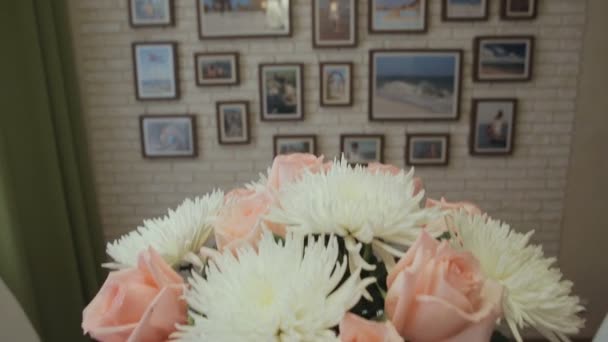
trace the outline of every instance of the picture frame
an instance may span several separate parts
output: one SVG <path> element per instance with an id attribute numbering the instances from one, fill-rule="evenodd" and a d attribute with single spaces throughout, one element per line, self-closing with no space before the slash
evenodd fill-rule
<path id="1" fill-rule="evenodd" d="M 489 0 L 442 0 L 442 21 L 446 22 L 469 21 L 487 21 L 489 17 Z"/>
<path id="2" fill-rule="evenodd" d="M 273 135 L 273 149 L 274 157 L 279 155 L 283 155 L 293 153 L 309 153 L 317 155 L 317 140 L 315 135 Z"/>
<path id="3" fill-rule="evenodd" d="M 193 115 L 140 115 L 140 136 L 142 155 L 146 159 L 169 158 L 194 158 L 198 155 L 196 125 L 196 117 Z"/>
<path id="4" fill-rule="evenodd" d="M 232 8 L 231 0 L 195 0 L 197 5 L 198 32 L 200 40 L 211 39 L 240 38 L 261 38 L 290 37 L 293 31 L 292 14 L 292 0 L 286 0 L 279 2 L 271 2 L 260 0 L 241 0 L 238 8 Z M 283 8 L 283 3 L 287 3 L 287 8 Z"/>
<path id="5" fill-rule="evenodd" d="M 200 87 L 207 86 L 218 86 L 237 85 L 240 83 L 239 56 L 238 52 L 223 52 L 221 53 L 196 53 L 194 56 L 196 84 Z"/>
<path id="6" fill-rule="evenodd" d="M 133 68 L 135 91 L 135 96 L 138 101 L 167 100 L 174 100 L 180 98 L 180 89 L 178 75 L 177 42 L 133 42 L 132 47 Z"/>
<path id="7" fill-rule="evenodd" d="M 175 26 L 174 5 L 174 0 L 127 0 L 127 5 L 129 16 L 129 23 L 131 28 L 162 27 Z"/>
<path id="8" fill-rule="evenodd" d="M 502 20 L 533 20 L 537 18 L 538 12 L 538 4 L 540 0 L 501 0 L 501 6 L 500 11 Z"/>
<path id="9" fill-rule="evenodd" d="M 302 63 L 268 63 L 259 65 L 259 73 L 260 114 L 262 121 L 300 121 L 304 120 L 304 67 Z"/>
<path id="10" fill-rule="evenodd" d="M 371 34 L 388 34 L 411 33 L 426 33 L 428 29 L 428 24 L 429 0 L 422 0 L 413 2 L 409 0 L 369 0 L 368 5 L 368 32 Z"/>
<path id="11" fill-rule="evenodd" d="M 408 134 L 406 137 L 405 160 L 407 165 L 412 166 L 446 166 L 449 162 L 450 135 L 446 133 L 444 134 Z"/>
<path id="12" fill-rule="evenodd" d="M 383 163 L 384 161 L 384 136 L 375 134 L 342 134 L 340 137 L 340 150 L 348 162 L 350 164 L 367 165 L 374 162 Z"/>
<path id="13" fill-rule="evenodd" d="M 530 35 L 524 36 L 486 36 L 476 37 L 474 41 L 474 53 L 473 76 L 475 82 L 523 82 L 530 81 L 533 76 L 535 37 Z"/>
<path id="14" fill-rule="evenodd" d="M 235 145 L 250 144 L 250 136 L 249 101 L 220 101 L 216 103 L 216 109 L 217 127 L 218 143 L 221 145 Z"/>
<path id="15" fill-rule="evenodd" d="M 320 86 L 320 105 L 326 107 L 337 107 L 352 106 L 353 102 L 353 71 L 354 67 L 352 62 L 335 62 L 322 62 L 319 64 Z"/>
<path id="16" fill-rule="evenodd" d="M 515 144 L 515 135 L 518 107 L 518 100 L 514 98 L 486 98 L 484 99 L 473 99 L 469 145 L 470 154 L 478 156 L 491 156 L 510 155 L 513 153 Z"/>
<path id="17" fill-rule="evenodd" d="M 463 51 L 458 49 L 451 50 L 429 49 L 401 49 L 391 50 L 371 50 L 369 60 L 369 121 L 447 121 L 458 120 L 460 113 L 460 108 L 462 76 Z"/>
<path id="18" fill-rule="evenodd" d="M 314 48 L 337 48 L 356 47 L 358 42 L 358 34 L 357 30 L 358 16 L 358 0 L 311 0 L 312 8 L 312 30 L 313 28 L 312 40 Z"/>

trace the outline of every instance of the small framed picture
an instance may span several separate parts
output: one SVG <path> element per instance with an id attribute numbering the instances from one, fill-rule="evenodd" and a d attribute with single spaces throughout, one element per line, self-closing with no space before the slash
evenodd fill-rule
<path id="1" fill-rule="evenodd" d="M 383 163 L 384 135 L 365 135 L 347 134 L 345 135 L 341 135 L 341 151 L 348 162 L 352 164 L 359 164 L 366 165 L 375 162 Z"/>
<path id="2" fill-rule="evenodd" d="M 304 120 L 303 81 L 303 64 L 261 64 L 259 67 L 259 83 L 261 114 L 261 121 L 283 121 Z"/>
<path id="3" fill-rule="evenodd" d="M 475 99 L 473 102 L 473 109 L 470 134 L 470 153 L 473 155 L 508 155 L 513 152 L 517 109 L 517 99 Z"/>
<path id="4" fill-rule="evenodd" d="M 239 55 L 235 52 L 229 53 L 199 53 L 195 54 L 196 80 L 196 84 L 199 86 L 213 86 L 236 85 L 239 83 Z"/>
<path id="5" fill-rule="evenodd" d="M 247 101 L 228 101 L 226 102 L 219 102 L 216 104 L 217 114 L 218 138 L 218 143 L 227 145 L 234 144 L 247 144 L 250 142 L 249 125 L 249 106 Z"/>
<path id="6" fill-rule="evenodd" d="M 428 0 L 369 0 L 368 29 L 370 33 L 423 33 L 427 31 L 427 22 Z"/>
<path id="7" fill-rule="evenodd" d="M 537 17 L 538 5 L 538 0 L 501 0 L 501 18 L 505 20 L 532 20 Z"/>
<path id="8" fill-rule="evenodd" d="M 173 42 L 137 42 L 132 44 L 132 50 L 134 65 L 134 78 L 136 93 L 136 99 L 140 101 L 151 100 L 169 100 L 179 98 L 179 82 L 177 76 L 177 59 L 176 54 L 177 44 Z"/>
<path id="9" fill-rule="evenodd" d="M 142 115 L 140 118 L 140 125 L 142 153 L 145 158 L 192 158 L 197 156 L 195 116 L 191 115 Z"/>
<path id="10" fill-rule="evenodd" d="M 353 91 L 352 82 L 353 63 L 349 62 L 326 62 L 324 63 L 320 63 L 320 76 L 321 74 L 320 97 L 322 106 L 351 106 L 353 102 L 352 95 Z"/>
<path id="11" fill-rule="evenodd" d="M 489 10 L 488 5 L 488 0 L 443 0 L 442 13 L 442 21 L 483 21 L 488 19 L 488 14 Z"/>
<path id="12" fill-rule="evenodd" d="M 333 47 L 355 47 L 357 43 L 357 0 L 312 0 L 313 26 L 313 45 L 316 48 Z"/>
<path id="13" fill-rule="evenodd" d="M 174 17 L 173 10 L 174 0 L 127 0 L 128 4 L 130 24 L 132 28 L 145 27 L 151 27 L 174 26 Z"/>
<path id="14" fill-rule="evenodd" d="M 530 36 L 496 37 L 489 36 L 475 38 L 474 55 L 474 80 L 478 82 L 489 82 L 493 81 L 502 82 L 509 82 L 528 81 L 532 79 L 533 63 L 534 37 Z"/>
<path id="15" fill-rule="evenodd" d="M 281 155 L 285 155 L 295 153 L 305 153 L 316 154 L 316 135 L 275 135 L 273 138 L 274 152 L 274 156 Z"/>
<path id="16" fill-rule="evenodd" d="M 406 163 L 411 166 L 444 166 L 448 164 L 449 160 L 449 143 L 450 139 L 448 134 L 407 134 L 406 155 Z"/>

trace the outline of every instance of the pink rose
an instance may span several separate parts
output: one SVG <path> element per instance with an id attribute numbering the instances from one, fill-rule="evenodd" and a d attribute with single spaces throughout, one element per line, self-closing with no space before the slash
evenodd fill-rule
<path id="1" fill-rule="evenodd" d="M 503 290 L 502 286 L 483 278 L 480 272 L 478 261 L 469 252 L 458 252 L 451 248 L 447 241 L 439 242 L 423 231 L 415 244 L 411 247 L 387 277 L 388 292 L 385 303 L 385 311 L 401 336 L 410 341 L 419 342 L 472 342 L 489 341 L 497 320 L 501 315 L 501 307 Z"/>
<path id="2" fill-rule="evenodd" d="M 388 173 L 392 175 L 396 175 L 403 170 L 393 165 L 374 162 L 368 165 L 368 171 L 375 173 Z M 422 179 L 418 177 L 414 177 L 413 182 L 414 180 L 414 191 L 413 195 L 415 196 L 423 190 L 424 190 L 424 185 Z"/>
<path id="3" fill-rule="evenodd" d="M 279 190 L 284 184 L 298 180 L 306 170 L 307 170 L 313 173 L 324 171 L 327 167 L 323 162 L 323 157 L 317 157 L 312 154 L 294 153 L 295 154 L 284 155 L 280 155 L 275 158 L 269 175 L 268 184 L 269 187 L 275 190 Z"/>
<path id="4" fill-rule="evenodd" d="M 482 213 L 481 209 L 473 203 L 467 202 L 448 202 L 442 197 L 440 201 L 432 199 L 427 199 L 426 204 L 426 208 L 438 207 L 443 210 L 457 210 L 464 209 L 468 214 L 473 215 L 481 215 Z"/>
<path id="5" fill-rule="evenodd" d="M 370 321 L 351 313 L 346 313 L 339 326 L 341 342 L 404 342 L 397 332 L 391 322 L 387 322 L 383 323 Z"/>
<path id="6" fill-rule="evenodd" d="M 111 272 L 98 294 L 84 310 L 82 326 L 83 330 L 93 338 L 102 342 L 125 341 L 166 341 L 171 333 L 176 330 L 176 324 L 185 324 L 187 320 L 187 304 L 181 298 L 185 287 L 183 279 L 165 262 L 155 250 L 150 248 L 139 255 L 137 268 L 128 269 Z"/>

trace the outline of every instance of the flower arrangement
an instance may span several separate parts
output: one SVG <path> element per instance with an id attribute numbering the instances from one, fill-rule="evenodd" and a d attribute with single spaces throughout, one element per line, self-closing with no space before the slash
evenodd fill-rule
<path id="1" fill-rule="evenodd" d="M 422 182 L 414 174 L 389 165 L 350 166 L 344 159 L 326 163 L 322 158 L 304 153 L 276 157 L 271 168 L 255 182 L 225 194 L 219 191 L 185 202 L 162 218 L 145 221 L 142 226 L 107 246 L 108 255 L 114 260 L 104 266 L 113 269 L 97 296 L 84 310 L 82 327 L 92 338 L 102 341 L 346 341 L 485 342 L 497 336 L 495 329 L 505 326 L 517 341 L 522 341 L 521 330 L 531 326 L 551 341 L 569 341 L 568 335 L 576 334 L 585 322 L 578 315 L 583 310 L 578 297 L 571 295 L 571 285 L 553 265 L 555 260 L 544 256 L 541 247 L 530 244 L 532 233 L 522 234 L 493 219 L 472 203 L 425 200 Z"/>

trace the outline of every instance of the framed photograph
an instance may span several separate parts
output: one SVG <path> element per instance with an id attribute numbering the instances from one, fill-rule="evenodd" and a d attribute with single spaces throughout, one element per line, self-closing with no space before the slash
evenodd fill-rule
<path id="1" fill-rule="evenodd" d="M 366 165 L 375 162 L 383 163 L 384 135 L 348 135 L 341 135 L 341 151 L 346 159 L 351 164 L 359 164 Z"/>
<path id="2" fill-rule="evenodd" d="M 357 43 L 357 0 L 312 0 L 313 26 L 313 45 L 316 48 L 331 47 L 355 47 Z"/>
<path id="3" fill-rule="evenodd" d="M 142 153 L 145 158 L 192 158 L 197 156 L 195 116 L 191 115 L 142 115 L 140 118 L 140 125 Z"/>
<path id="4" fill-rule="evenodd" d="M 538 0 L 501 0 L 501 18 L 505 20 L 532 20 L 537 17 L 538 5 Z"/>
<path id="5" fill-rule="evenodd" d="M 353 102 L 353 90 L 352 81 L 353 63 L 349 62 L 328 62 L 324 63 L 320 63 L 320 97 L 322 106 L 351 106 Z"/>
<path id="6" fill-rule="evenodd" d="M 236 38 L 255 38 L 291 36 L 292 32 L 291 12 L 292 12 L 291 0 L 195 0 L 197 4 L 199 39 Z"/>
<path id="7" fill-rule="evenodd" d="M 179 98 L 179 83 L 177 73 L 177 59 L 176 54 L 177 44 L 173 42 L 137 42 L 132 44 L 132 50 L 134 66 L 134 78 L 136 94 L 136 99 L 140 101 L 151 100 L 169 100 Z"/>
<path id="8" fill-rule="evenodd" d="M 449 143 L 450 139 L 448 134 L 407 134 L 406 155 L 406 163 L 411 166 L 444 166 L 448 164 L 449 160 Z"/>
<path id="9" fill-rule="evenodd" d="M 462 50 L 371 50 L 370 54 L 369 107 L 369 117 L 371 121 L 437 120 L 457 120 L 459 116 L 462 54 Z"/>
<path id="10" fill-rule="evenodd" d="M 145 27 L 155 27 L 172 26 L 174 25 L 173 2 L 175 0 L 127 0 L 128 4 L 130 24 L 132 28 Z"/>
<path id="11" fill-rule="evenodd" d="M 305 153 L 316 154 L 316 135 L 275 135 L 273 138 L 274 152 L 274 156 L 281 155 L 296 153 Z"/>
<path id="12" fill-rule="evenodd" d="M 235 52 L 229 53 L 199 53 L 195 54 L 196 80 L 196 84 L 199 86 L 212 86 L 235 85 L 239 84 L 239 55 Z"/>
<path id="13" fill-rule="evenodd" d="M 249 121 L 249 106 L 247 101 L 227 101 L 225 102 L 219 102 L 216 104 L 217 114 L 218 140 L 219 144 L 223 144 L 227 145 L 234 144 L 247 144 L 250 142 Z"/>
<path id="14" fill-rule="evenodd" d="M 487 37 L 479 37 L 475 39 L 474 56 L 474 80 L 478 82 L 489 82 L 493 81 L 508 82 L 528 81 L 532 79 L 533 64 L 534 36 L 492 37 Z"/>
<path id="15" fill-rule="evenodd" d="M 488 19 L 489 8 L 488 5 L 488 0 L 443 0 L 442 13 L 442 21 L 483 21 Z"/>
<path id="16" fill-rule="evenodd" d="M 261 114 L 261 121 L 279 121 L 300 120 L 304 120 L 303 81 L 303 64 L 261 64 L 259 67 L 259 83 Z"/>
<path id="17" fill-rule="evenodd" d="M 428 0 L 369 0 L 368 29 L 370 33 L 423 33 L 427 31 L 427 22 Z"/>
<path id="18" fill-rule="evenodd" d="M 470 134 L 470 153 L 473 155 L 507 155 L 513 153 L 517 107 L 517 99 L 475 99 L 473 102 L 473 109 Z"/>

